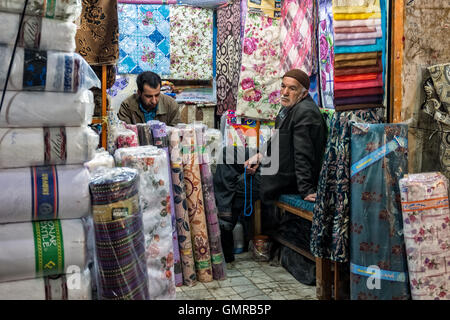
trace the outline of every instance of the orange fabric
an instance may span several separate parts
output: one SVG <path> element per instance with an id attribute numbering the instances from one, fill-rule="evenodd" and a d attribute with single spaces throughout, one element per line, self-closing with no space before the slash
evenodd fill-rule
<path id="1" fill-rule="evenodd" d="M 368 73 L 364 74 L 349 75 L 341 76 L 336 76 L 334 80 L 336 82 L 343 82 L 354 81 L 369 80 L 373 80 L 377 79 L 378 73 Z"/>

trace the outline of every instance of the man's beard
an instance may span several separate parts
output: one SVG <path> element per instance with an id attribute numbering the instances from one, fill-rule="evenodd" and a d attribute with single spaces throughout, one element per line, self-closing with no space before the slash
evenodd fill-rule
<path id="1" fill-rule="evenodd" d="M 139 96 L 138 100 L 141 106 L 146 110 L 150 110 L 156 107 L 156 104 L 155 106 L 153 105 L 148 105 L 144 103 L 140 96 Z"/>

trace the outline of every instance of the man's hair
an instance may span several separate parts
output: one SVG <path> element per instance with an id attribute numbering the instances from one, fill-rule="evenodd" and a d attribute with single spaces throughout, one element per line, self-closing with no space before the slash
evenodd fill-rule
<path id="1" fill-rule="evenodd" d="M 153 72 L 149 71 L 145 72 L 143 72 L 139 74 L 136 80 L 137 85 L 139 92 L 143 92 L 144 83 L 145 84 L 149 85 L 151 88 L 155 89 L 159 86 L 161 86 L 161 79 L 159 75 Z"/>

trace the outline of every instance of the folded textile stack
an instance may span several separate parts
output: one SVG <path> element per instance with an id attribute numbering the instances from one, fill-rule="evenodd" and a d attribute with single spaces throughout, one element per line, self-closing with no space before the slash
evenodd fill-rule
<path id="1" fill-rule="evenodd" d="M 384 92 L 384 76 L 386 68 L 385 60 L 386 50 L 386 0 L 367 0 L 363 1 L 345 0 L 334 0 L 333 4 L 334 48 L 334 102 L 336 109 L 353 109 L 379 106 L 383 104 Z"/>
<path id="2" fill-rule="evenodd" d="M 170 205 L 169 164 L 166 152 L 154 146 L 139 146 L 141 147 L 123 148 L 117 149 L 114 155 L 117 166 L 128 167 L 137 169 L 140 177 L 138 186 L 139 190 L 139 203 L 142 214 L 145 240 L 146 261 L 148 276 L 148 282 L 149 296 L 151 300 L 162 299 L 175 299 L 175 281 L 173 240 L 171 210 Z"/>
<path id="3" fill-rule="evenodd" d="M 92 196 L 93 214 L 95 234 L 96 260 L 98 266 L 99 284 L 99 298 L 106 300 L 148 300 L 149 296 L 146 262 L 145 242 L 142 215 L 139 205 L 139 193 L 138 189 L 140 177 L 137 170 L 129 168 L 102 168 L 95 171 L 90 184 Z"/>
<path id="4" fill-rule="evenodd" d="M 403 227 L 408 265 L 411 292 L 413 300 L 450 300 L 449 281 L 450 271 L 448 265 L 448 259 L 450 252 L 450 214 L 448 198 L 448 180 L 442 173 L 436 172 L 413 174 L 406 176 L 399 181 L 401 194 L 403 221 Z"/>
<path id="5" fill-rule="evenodd" d="M 73 52 L 75 26 L 72 22 L 81 10 L 80 0 L 54 1 L 50 4 L 46 0 L 30 1 L 21 25 L 21 14 L 25 1 L 21 0 L 8 1 L 2 0 L 0 4 L 0 17 L 9 23 L 4 24 L 0 41 L 0 85 L 2 96 L 0 111 L 0 182 L 7 192 L 1 196 L 0 221 L 0 296 L 44 299 L 90 299 L 92 281 L 87 269 L 90 255 L 88 243 L 90 235 L 87 218 L 91 212 L 89 190 L 90 173 L 82 164 L 92 159 L 99 142 L 97 134 L 86 125 L 91 122 L 94 105 L 92 94 L 87 88 L 100 85 L 98 78 L 82 57 Z M 20 35 L 15 54 L 12 58 L 16 36 Z M 32 293 L 26 286 L 37 288 Z M 10 295 L 3 290 L 11 291 Z"/>

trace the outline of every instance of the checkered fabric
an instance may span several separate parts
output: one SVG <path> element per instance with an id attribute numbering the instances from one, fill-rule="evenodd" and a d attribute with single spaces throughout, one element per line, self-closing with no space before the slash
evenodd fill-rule
<path id="1" fill-rule="evenodd" d="M 281 54 L 280 65 L 283 72 L 287 71 L 294 68 L 301 69 L 309 75 L 312 73 L 312 49 L 313 27 L 314 18 L 313 14 L 314 6 L 312 0 L 284 0 L 281 14 L 281 32 L 280 36 L 281 42 Z"/>
<path id="2" fill-rule="evenodd" d="M 165 5 L 150 5 L 118 4 L 119 30 L 119 53 L 118 74 L 138 74 L 144 71 L 152 71 L 159 74 L 166 75 L 170 74 L 170 16 L 169 6 Z"/>

